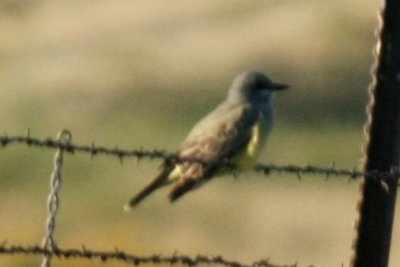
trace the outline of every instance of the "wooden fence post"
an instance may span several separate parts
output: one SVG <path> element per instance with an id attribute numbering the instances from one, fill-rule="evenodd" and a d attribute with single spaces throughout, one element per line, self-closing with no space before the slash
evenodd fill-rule
<path id="1" fill-rule="evenodd" d="M 376 63 L 374 77 L 370 90 L 369 121 L 366 128 L 369 135 L 369 140 L 365 147 L 366 158 L 365 165 L 365 171 L 390 171 L 399 167 L 400 157 L 400 0 L 386 0 L 382 13 L 381 29 L 378 44 L 376 48 Z M 367 179 L 363 182 L 362 191 L 363 196 L 360 207 L 360 218 L 358 226 L 358 236 L 354 247 L 355 253 L 352 263 L 354 267 L 384 267 L 388 266 L 396 196 L 398 184 L 398 178 L 385 180 L 376 179 Z"/>

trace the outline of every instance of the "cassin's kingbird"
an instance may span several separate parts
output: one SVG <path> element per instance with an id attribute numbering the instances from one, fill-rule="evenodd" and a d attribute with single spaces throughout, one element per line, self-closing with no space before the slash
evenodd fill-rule
<path id="1" fill-rule="evenodd" d="M 273 120 L 273 110 L 271 104 L 271 98 L 274 91 L 289 87 L 284 84 L 273 83 L 267 76 L 260 72 L 245 72 L 235 78 L 229 90 L 226 100 L 224 101 L 196 124 L 180 147 L 178 155 L 185 158 L 194 158 L 206 161 L 213 161 L 228 160 L 236 166 L 238 170 L 244 170 L 253 167 L 260 150 L 263 146 L 268 135 L 272 128 Z M 174 182 L 176 184 L 168 196 L 173 202 L 187 192 L 194 189 L 223 171 L 218 165 L 208 165 L 192 162 L 183 162 L 179 163 L 165 160 L 160 174 L 124 207 L 128 210 L 136 205 L 156 189 Z"/>

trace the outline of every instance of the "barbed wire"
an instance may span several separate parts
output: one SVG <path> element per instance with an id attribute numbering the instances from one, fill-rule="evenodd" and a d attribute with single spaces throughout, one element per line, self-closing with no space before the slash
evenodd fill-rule
<path id="1" fill-rule="evenodd" d="M 296 267 L 298 264 L 288 265 L 274 265 L 269 263 L 268 259 L 264 259 L 247 264 L 236 261 L 227 260 L 220 256 L 209 256 L 197 255 L 192 257 L 175 253 L 171 256 L 162 256 L 158 254 L 147 256 L 138 256 L 127 253 L 116 248 L 114 251 L 95 251 L 87 249 L 83 245 L 81 249 L 62 249 L 57 245 L 54 237 L 54 233 L 56 228 L 56 217 L 59 206 L 59 198 L 58 194 L 62 180 L 62 168 L 64 157 L 64 152 L 84 152 L 89 153 L 93 156 L 99 154 L 118 156 L 121 161 L 124 157 L 151 158 L 162 158 L 168 160 L 198 162 L 204 164 L 216 164 L 220 162 L 207 162 L 197 159 L 189 159 L 179 158 L 177 155 L 161 151 L 129 150 L 110 149 L 102 147 L 90 146 L 74 145 L 71 143 L 72 135 L 68 130 L 62 130 L 57 136 L 57 141 L 49 138 L 42 140 L 31 137 L 28 129 L 27 136 L 14 136 L 10 137 L 6 136 L 0 137 L 0 144 L 4 147 L 8 145 L 22 143 L 31 146 L 46 148 L 52 148 L 57 150 L 54 157 L 54 167 L 50 179 L 50 191 L 47 202 L 48 214 L 46 222 L 46 232 L 42 246 L 35 245 L 31 246 L 11 245 L 7 245 L 6 241 L 0 244 L 0 254 L 10 254 L 43 255 L 42 267 L 50 267 L 51 260 L 55 257 L 69 259 L 75 258 L 88 259 L 96 259 L 104 262 L 110 260 L 116 260 L 137 266 L 141 264 L 165 264 L 172 265 L 181 264 L 189 266 L 195 266 L 203 264 L 218 264 L 227 267 Z M 231 164 L 228 162 L 219 164 Z M 266 172 L 266 168 L 261 170 Z"/>
<path id="2" fill-rule="evenodd" d="M 264 259 L 248 264 L 242 263 L 237 261 L 233 261 L 225 259 L 221 256 L 209 256 L 199 255 L 192 257 L 185 255 L 179 255 L 175 253 L 171 256 L 152 255 L 148 256 L 138 256 L 130 254 L 116 248 L 115 251 L 95 251 L 87 249 L 84 246 L 80 249 L 66 249 L 56 248 L 50 249 L 35 245 L 31 246 L 26 246 L 6 245 L 6 242 L 0 245 L 0 254 L 16 254 L 35 255 L 54 256 L 60 258 L 70 259 L 75 258 L 79 259 L 99 260 L 103 262 L 111 260 L 115 260 L 134 265 L 149 264 L 166 264 L 171 265 L 182 264 L 188 266 L 195 266 L 203 264 L 208 265 L 213 264 L 217 264 L 228 267 L 297 267 L 296 263 L 292 265 L 276 265 L 269 263 L 269 259 Z"/>
<path id="3" fill-rule="evenodd" d="M 175 163 L 188 162 L 221 166 L 236 171 L 236 166 L 228 160 L 221 160 L 207 161 L 197 158 L 181 157 L 177 154 L 161 150 L 129 149 L 109 148 L 101 146 L 95 146 L 94 142 L 90 146 L 73 144 L 71 133 L 67 130 L 61 131 L 56 139 L 47 138 L 41 139 L 31 137 L 28 129 L 26 136 L 0 136 L 0 146 L 4 147 L 16 144 L 24 144 L 30 147 L 53 149 L 57 150 L 54 159 L 54 168 L 51 176 L 50 191 L 47 204 L 49 213 L 46 223 L 47 232 L 41 246 L 23 246 L 0 244 L 0 254 L 30 254 L 43 256 L 42 266 L 50 267 L 50 260 L 54 257 L 70 259 L 74 258 L 89 259 L 96 259 L 101 261 L 116 260 L 137 266 L 141 264 L 181 264 L 189 266 L 204 264 L 217 264 L 229 267 L 296 267 L 298 264 L 280 266 L 269 263 L 268 258 L 248 264 L 227 260 L 220 256 L 209 256 L 197 255 L 193 257 L 175 254 L 171 256 L 162 256 L 157 254 L 149 256 L 136 256 L 117 249 L 113 251 L 98 251 L 88 250 L 83 245 L 81 249 L 62 249 L 57 246 L 54 238 L 55 220 L 59 204 L 58 193 L 61 183 L 61 170 L 63 159 L 63 153 L 85 153 L 90 154 L 91 158 L 98 155 L 116 156 L 122 163 L 125 158 L 146 159 L 160 159 Z M 329 167 L 319 167 L 311 165 L 304 166 L 290 165 L 256 164 L 253 170 L 268 175 L 272 172 L 296 174 L 300 179 L 303 174 L 325 175 L 327 179 L 331 176 L 344 176 L 353 179 L 364 177 L 379 180 L 384 188 L 387 188 L 386 180 L 400 176 L 398 169 L 393 169 L 388 172 L 381 172 L 375 171 L 363 172 L 355 170 L 337 169 L 334 163 Z"/>
<path id="4" fill-rule="evenodd" d="M 98 155 L 115 156 L 122 162 L 126 158 L 134 158 L 139 161 L 142 159 L 162 159 L 177 163 L 187 162 L 198 163 L 206 165 L 215 165 L 228 168 L 235 172 L 235 164 L 226 159 L 220 160 L 214 160 L 208 161 L 198 158 L 180 157 L 178 154 L 155 149 L 151 150 L 137 149 L 130 149 L 108 148 L 101 146 L 96 146 L 93 142 L 90 146 L 73 144 L 70 142 L 63 142 L 49 138 L 43 139 L 34 138 L 30 136 L 30 131 L 28 130 L 26 136 L 9 136 L 5 135 L 0 137 L 0 144 L 2 148 L 13 144 L 24 144 L 33 147 L 53 149 L 60 149 L 66 152 L 73 153 L 86 153 L 93 157 Z M 295 174 L 299 178 L 306 174 L 323 175 L 327 178 L 331 176 L 344 177 L 351 179 L 363 178 L 368 179 L 377 179 L 381 180 L 388 179 L 392 179 L 400 177 L 400 170 L 397 168 L 393 168 L 389 171 L 384 172 L 380 171 L 374 171 L 362 172 L 355 169 L 350 170 L 346 169 L 337 169 L 334 163 L 329 167 L 320 167 L 312 165 L 300 166 L 291 164 L 287 165 L 265 164 L 260 163 L 255 165 L 253 171 L 263 173 L 268 176 L 271 172 Z"/>

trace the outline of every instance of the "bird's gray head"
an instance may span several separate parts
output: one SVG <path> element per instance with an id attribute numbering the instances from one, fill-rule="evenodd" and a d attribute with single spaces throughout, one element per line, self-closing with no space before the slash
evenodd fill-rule
<path id="1" fill-rule="evenodd" d="M 228 93 L 228 101 L 239 102 L 264 103 L 269 101 L 274 91 L 284 89 L 289 87 L 284 84 L 280 84 L 272 82 L 266 75 L 260 72 L 254 71 L 250 72 L 246 72 L 241 74 L 234 79 Z"/>

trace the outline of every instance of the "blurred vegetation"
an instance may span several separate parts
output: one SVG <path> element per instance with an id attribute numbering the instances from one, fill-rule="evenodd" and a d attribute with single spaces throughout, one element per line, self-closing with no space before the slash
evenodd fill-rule
<path id="1" fill-rule="evenodd" d="M 94 143 L 111 147 L 176 149 L 193 124 L 223 99 L 233 77 L 242 71 L 256 69 L 265 72 L 274 80 L 291 84 L 293 89 L 276 96 L 277 121 L 262 162 L 330 165 L 333 160 L 339 168 L 359 167 L 364 139 L 362 128 L 365 118 L 365 106 L 368 100 L 366 89 L 370 81 L 369 70 L 372 60 L 371 50 L 375 42 L 373 33 L 376 26 L 377 1 L 319 1 L 261 0 L 175 1 L 52 1 L 40 0 L 28 1 L 0 0 L 0 133 L 23 134 L 29 126 L 33 135 L 39 137 L 55 136 L 61 128 L 72 130 L 74 142 L 82 144 Z M 217 179 L 173 205 L 167 203 L 164 189 L 128 215 L 121 210 L 124 203 L 156 174 L 159 161 L 144 161 L 137 165 L 128 160 L 122 165 L 115 159 L 100 157 L 91 160 L 82 154 L 66 157 L 59 218 L 56 236 L 59 246 L 111 250 L 115 247 L 137 254 L 173 253 L 221 255 L 244 262 L 269 257 L 275 264 L 299 262 L 300 266 L 338 266 L 349 259 L 359 184 L 333 178 L 327 182 L 321 177 L 306 177 L 299 183 L 295 177 L 276 175 L 267 178 L 253 173 L 243 174 L 237 179 Z M 44 234 L 48 180 L 52 167 L 53 151 L 11 146 L 0 151 L 0 236 L 11 243 L 38 244 Z M 38 266 L 40 258 L 0 256 L 0 266 Z M 97 262 L 73 261 L 74 266 L 98 266 Z M 70 261 L 58 261 L 55 266 L 71 266 Z M 392 255 L 393 266 L 400 261 L 399 255 Z M 394 246 L 397 250 L 400 242 L 394 238 Z"/>

